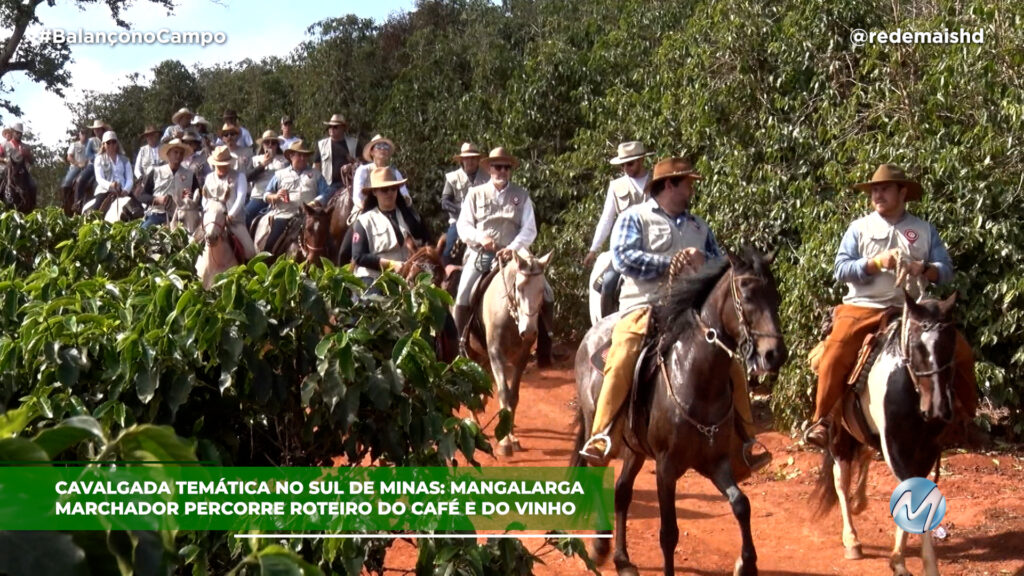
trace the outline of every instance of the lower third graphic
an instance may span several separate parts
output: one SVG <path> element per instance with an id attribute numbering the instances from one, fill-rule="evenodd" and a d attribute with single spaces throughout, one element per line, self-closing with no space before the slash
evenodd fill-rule
<path id="1" fill-rule="evenodd" d="M 890 500 L 890 512 L 896 525 L 908 532 L 919 534 L 936 529 L 942 520 L 946 510 L 946 500 L 935 483 L 925 478 L 919 477 L 911 477 L 901 482 L 894 491 Z"/>

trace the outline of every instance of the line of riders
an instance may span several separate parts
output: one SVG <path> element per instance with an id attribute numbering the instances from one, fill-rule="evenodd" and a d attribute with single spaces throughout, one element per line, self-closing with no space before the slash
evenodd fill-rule
<path id="1" fill-rule="evenodd" d="M 337 261 L 353 263 L 358 275 L 371 282 L 385 269 L 398 269 L 418 247 L 433 242 L 429 230 L 416 213 L 406 179 L 391 163 L 396 143 L 380 135 L 363 144 L 347 133 L 347 120 L 337 113 L 324 123 L 328 134 L 311 150 L 292 130 L 290 117 L 281 117 L 281 135 L 269 129 L 255 142 L 260 152 L 252 155 L 253 140 L 232 109 L 224 112 L 222 129 L 213 136 L 205 119 L 181 108 L 164 131 L 149 126 L 142 135 L 146 140 L 133 166 L 122 153 L 116 133 L 98 119 L 67 152 L 71 168 L 63 184 L 66 211 L 99 209 L 106 199 L 134 198 L 144 209 L 144 226 L 167 224 L 170 204 L 219 200 L 227 208 L 229 227 L 242 247 L 242 262 L 258 250 L 250 233 L 262 217 L 269 217 L 258 246 L 274 246 L 305 205 L 351 205 Z M 580 453 L 593 464 L 606 465 L 622 441 L 622 408 L 634 384 L 634 369 L 652 327 L 652 309 L 667 293 L 672 262 L 692 272 L 724 254 L 707 222 L 690 211 L 695 183 L 702 178 L 686 158 L 667 157 L 648 169 L 650 153 L 640 141 L 622 142 L 610 162 L 623 172 L 609 183 L 603 210 L 583 265 L 604 268 L 595 271 L 602 315 L 619 314 L 603 369 L 604 377 L 589 438 Z M 954 266 L 935 227 L 906 211 L 907 202 L 920 200 L 923 188 L 895 165 L 881 164 L 870 180 L 852 186 L 868 195 L 873 212 L 852 222 L 841 240 L 834 264 L 834 279 L 847 285 L 848 293 L 832 313 L 831 332 L 811 354 L 818 381 L 814 418 L 804 436 L 808 443 L 824 448 L 837 422 L 835 410 L 866 339 L 884 324 L 908 297 L 919 298 L 928 285 L 950 282 Z M 519 160 L 500 146 L 485 156 L 468 141 L 452 158 L 461 167 L 446 174 L 441 201 L 448 223 L 441 260 L 449 274 L 462 263 L 453 316 L 464 349 L 475 285 L 497 262 L 506 262 L 530 247 L 538 234 L 530 192 L 511 181 Z M 744 461 L 754 471 L 771 461 L 770 452 L 758 450 L 745 369 L 734 361 L 731 372 L 736 420 Z M 978 403 L 973 352 L 959 331 L 955 349 L 955 403 L 960 420 L 973 419 Z M 550 364 L 553 293 L 546 286 L 537 347 L 538 364 Z M 20 141 L 21 125 L 5 129 L 2 153 L 5 159 L 31 159 L 31 152 Z M 916 281 L 905 291 L 897 271 Z M 610 251 L 601 253 L 610 236 Z"/>

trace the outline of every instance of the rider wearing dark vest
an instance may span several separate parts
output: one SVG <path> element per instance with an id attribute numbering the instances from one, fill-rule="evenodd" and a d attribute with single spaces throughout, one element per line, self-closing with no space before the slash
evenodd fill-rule
<path id="1" fill-rule="evenodd" d="M 818 365 L 818 383 L 815 412 L 811 426 L 805 431 L 805 442 L 825 448 L 832 410 L 843 395 L 844 384 L 855 364 L 864 338 L 878 329 L 888 308 L 903 306 L 905 290 L 896 284 L 895 271 L 900 260 L 906 261 L 906 272 L 918 283 L 911 286 L 908 296 L 917 298 L 928 283 L 947 283 L 953 278 L 953 266 L 946 248 L 934 226 L 906 212 L 906 201 L 920 200 L 922 189 L 918 182 L 908 179 L 899 167 L 884 163 L 875 172 L 871 181 L 856 184 L 853 188 L 867 192 L 876 211 L 853 222 L 844 235 L 836 257 L 834 271 L 836 279 L 847 284 L 849 292 L 834 310 L 832 330 L 826 340 Z M 954 386 L 962 417 L 973 418 L 977 407 L 977 390 L 972 349 L 958 330 L 954 355 L 955 369 Z"/>
<path id="2" fill-rule="evenodd" d="M 682 253 L 687 261 L 687 268 L 698 269 L 707 259 L 721 256 L 714 234 L 703 220 L 689 212 L 693 181 L 702 178 L 684 158 L 670 158 L 656 163 L 648 188 L 650 199 L 624 212 L 616 222 L 612 235 L 613 265 L 625 276 L 620 298 L 620 308 L 627 311 L 617 322 L 612 333 L 612 343 L 606 358 L 603 383 L 597 401 L 591 436 L 580 453 L 595 465 L 605 465 L 614 454 L 621 437 L 622 423 L 614 417 L 628 397 L 633 383 L 634 371 L 648 329 L 652 306 L 660 300 L 667 287 L 669 265 L 676 254 Z M 754 430 L 744 370 L 733 361 L 730 376 L 733 382 L 734 403 L 741 425 L 744 444 L 744 457 L 753 471 L 766 466 L 772 457 L 766 452 L 753 456 Z"/>
<path id="3" fill-rule="evenodd" d="M 366 193 L 364 210 L 353 225 L 353 261 L 356 267 L 355 274 L 369 284 L 379 276 L 384 269 L 398 269 L 412 254 L 405 240 L 410 236 L 421 244 L 429 243 L 429 238 L 423 225 L 405 203 L 398 201 L 399 189 L 407 180 L 397 178 L 390 167 L 378 167 L 371 172 L 370 181 L 363 189 Z"/>

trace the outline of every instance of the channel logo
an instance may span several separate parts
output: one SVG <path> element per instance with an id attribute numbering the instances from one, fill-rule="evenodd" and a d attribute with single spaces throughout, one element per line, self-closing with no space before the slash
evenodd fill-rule
<path id="1" fill-rule="evenodd" d="M 905 531 L 919 534 L 933 530 L 938 527 L 944 516 L 946 509 L 946 500 L 935 483 L 925 478 L 919 477 L 912 477 L 901 482 L 894 491 L 890 500 L 890 512 L 895 523 Z"/>

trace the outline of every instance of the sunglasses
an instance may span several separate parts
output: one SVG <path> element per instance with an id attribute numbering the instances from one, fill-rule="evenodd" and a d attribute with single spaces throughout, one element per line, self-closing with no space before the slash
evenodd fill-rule
<path id="1" fill-rule="evenodd" d="M 680 186 L 682 182 L 686 180 L 686 177 L 682 176 L 677 176 L 670 178 L 666 181 L 675 187 Z"/>
<path id="2" fill-rule="evenodd" d="M 389 151 L 391 150 L 391 146 L 389 144 L 385 143 L 378 143 L 380 144 L 376 144 L 373 148 L 375 149 Z"/>
<path id="3" fill-rule="evenodd" d="M 240 133 L 234 132 L 227 132 L 222 134 L 224 138 L 231 137 L 238 137 Z"/>
<path id="4" fill-rule="evenodd" d="M 498 171 L 508 171 L 511 169 L 511 165 L 507 164 L 494 164 L 490 166 L 495 170 Z"/>

